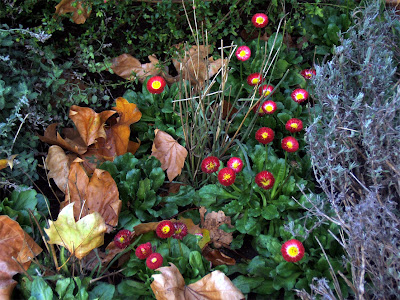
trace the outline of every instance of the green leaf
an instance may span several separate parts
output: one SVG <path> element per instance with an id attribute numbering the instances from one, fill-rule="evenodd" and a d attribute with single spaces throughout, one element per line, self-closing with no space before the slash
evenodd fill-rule
<path id="1" fill-rule="evenodd" d="M 217 199 L 228 199 L 232 198 L 230 194 L 227 192 L 225 190 L 221 185 L 212 184 L 208 184 L 210 185 L 203 186 L 198 192 L 199 197 L 201 198 L 200 203 L 201 206 L 205 206 L 207 207 L 215 203 L 216 203 Z"/>
<path id="2" fill-rule="evenodd" d="M 180 186 L 179 192 L 175 194 L 171 194 L 171 195 L 162 198 L 162 201 L 168 203 L 173 203 L 179 206 L 185 206 L 189 204 L 194 203 L 198 198 L 196 192 L 193 187 L 186 185 L 181 187 Z"/>
<path id="3" fill-rule="evenodd" d="M 284 126 L 285 124 L 286 126 L 287 121 L 292 118 L 289 114 L 285 113 L 278 113 L 277 118 L 278 116 L 278 118 Z"/>
<path id="4" fill-rule="evenodd" d="M 246 233 L 252 235 L 257 236 L 261 230 L 261 225 L 257 219 L 252 217 L 249 217 L 247 210 L 242 217 L 243 218 L 241 218 L 237 220 L 235 225 L 238 231 L 242 233 Z"/>
<path id="5" fill-rule="evenodd" d="M 276 270 L 277 274 L 283 277 L 290 277 L 293 273 L 301 271 L 299 267 L 296 264 L 289 262 L 284 261 L 286 262 L 281 262 L 276 268 Z"/>
<path id="6" fill-rule="evenodd" d="M 159 167 L 154 169 L 153 169 L 150 174 L 149 177 L 151 179 L 152 183 L 152 187 L 154 191 L 156 191 L 161 187 L 164 182 L 165 178 L 165 174 L 163 170 Z"/>
<path id="7" fill-rule="evenodd" d="M 28 190 L 20 192 L 14 191 L 11 196 L 11 199 L 13 202 L 12 208 L 19 211 L 20 210 L 35 210 L 37 203 L 36 195 L 37 195 L 36 191 L 34 190 Z"/>
<path id="8" fill-rule="evenodd" d="M 339 38 L 338 34 L 340 30 L 338 26 L 335 24 L 332 23 L 328 25 L 327 32 L 329 39 L 335 44 L 337 44 L 339 40 Z"/>
<path id="9" fill-rule="evenodd" d="M 274 269 L 274 263 L 271 263 L 271 261 L 266 259 L 266 258 L 261 256 L 257 256 L 253 258 L 248 266 L 247 271 L 249 274 L 262 277 L 268 276 L 270 272 Z M 266 265 L 269 264 L 269 266 Z"/>
<path id="10" fill-rule="evenodd" d="M 75 285 L 74 281 L 70 278 L 65 278 L 57 280 L 55 289 L 58 295 L 59 295 L 59 299 L 65 299 L 65 300 L 69 299 L 73 300 L 75 298 L 73 293 L 75 286 Z"/>
<path id="11" fill-rule="evenodd" d="M 240 289 L 243 294 L 247 294 L 254 290 L 254 289 L 258 287 L 264 282 L 264 278 L 256 277 L 248 277 L 241 275 L 237 277 L 231 282 L 236 286 L 236 287 Z"/>
<path id="12" fill-rule="evenodd" d="M 32 284 L 31 296 L 35 297 L 38 300 L 52 300 L 53 298 L 53 292 L 50 286 L 45 282 L 43 278 L 39 277 L 35 277 L 35 278 Z"/>
<path id="13" fill-rule="evenodd" d="M 85 285 L 84 287 L 79 277 L 74 277 L 74 279 L 78 288 L 78 292 L 75 296 L 75 299 L 82 300 L 87 300 L 89 296 L 86 290 Z"/>
<path id="14" fill-rule="evenodd" d="M 200 276 L 204 276 L 206 272 L 204 268 L 202 257 L 202 255 L 197 251 L 191 251 L 189 257 L 189 263 L 193 269 L 194 270 L 196 270 L 196 273 L 194 273 L 194 277 L 200 274 Z"/>
<path id="15" fill-rule="evenodd" d="M 151 190 L 150 183 L 151 185 L 150 179 L 146 178 L 142 180 L 140 180 L 139 185 L 139 186 L 136 196 L 137 194 L 137 198 L 141 200 L 146 200 L 146 197 L 147 193 Z"/>
<path id="16" fill-rule="evenodd" d="M 115 287 L 114 285 L 103 282 L 99 282 L 95 288 L 91 291 L 89 293 L 89 299 L 108 300 L 112 300 L 114 296 L 115 291 Z"/>
<path id="17" fill-rule="evenodd" d="M 271 220 L 279 217 L 279 213 L 275 205 L 271 204 L 266 207 L 263 208 L 261 212 L 262 217 L 267 220 Z"/>

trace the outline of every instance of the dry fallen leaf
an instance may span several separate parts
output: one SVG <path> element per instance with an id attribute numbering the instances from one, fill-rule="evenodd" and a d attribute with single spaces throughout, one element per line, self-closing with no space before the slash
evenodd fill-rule
<path id="1" fill-rule="evenodd" d="M 55 14 L 61 15 L 72 12 L 73 13 L 72 18 L 73 22 L 77 24 L 83 24 L 90 15 L 91 11 L 91 6 L 88 7 L 86 1 L 84 6 L 82 5 L 83 1 L 67 0 L 62 0 L 56 7 L 55 5 L 56 10 Z M 76 2 L 76 6 L 71 5 Z"/>
<path id="2" fill-rule="evenodd" d="M 222 224 L 226 224 L 230 227 L 232 227 L 230 217 L 225 216 L 224 212 L 222 211 L 208 213 L 204 219 L 206 211 L 204 207 L 199 208 L 200 215 L 202 228 L 208 229 L 210 233 L 210 237 L 211 241 L 216 248 L 224 247 L 228 248 L 233 239 L 232 233 L 228 233 L 219 228 Z"/>
<path id="3" fill-rule="evenodd" d="M 52 244 L 56 244 L 67 248 L 70 253 L 80 259 L 84 257 L 92 250 L 104 244 L 104 234 L 107 229 L 104 220 L 98 212 L 94 212 L 80 219 L 79 221 L 75 222 L 74 213 L 74 203 L 70 203 L 61 210 L 56 221 L 49 220 L 50 228 L 43 228 L 50 239 L 47 243 Z"/>
<path id="4" fill-rule="evenodd" d="M 135 74 L 141 83 L 145 82 L 146 77 L 151 76 L 159 75 L 162 71 L 158 68 L 156 66 L 159 62 L 157 58 L 153 55 L 148 57 L 150 61 L 150 63 L 143 64 L 137 59 L 129 54 L 122 54 L 112 60 L 112 64 L 111 68 L 115 74 L 125 79 L 130 80 L 135 80 Z"/>
<path id="5" fill-rule="evenodd" d="M 157 300 L 238 300 L 245 299 L 244 295 L 241 292 L 230 280 L 225 274 L 220 271 L 215 271 L 205 276 L 195 283 L 186 286 L 182 275 L 174 264 L 170 263 L 170 267 L 163 267 L 156 269 L 162 273 L 153 275 L 154 280 L 150 285 Z"/>
<path id="6" fill-rule="evenodd" d="M 224 254 L 218 250 L 216 249 L 212 249 L 211 247 L 207 246 L 202 250 L 202 255 L 215 266 L 222 265 L 235 265 L 236 263 L 235 259 L 232 258 Z"/>
<path id="7" fill-rule="evenodd" d="M 107 226 L 107 232 L 111 232 L 118 223 L 118 217 L 122 206 L 122 202 L 119 198 L 119 193 L 115 182 L 108 172 L 100 169 L 95 169 L 91 178 L 86 175 L 85 171 L 81 165 L 82 160 L 78 158 L 71 164 L 68 180 L 68 187 L 65 199 L 61 204 L 61 209 L 72 202 L 76 202 L 73 208 L 74 214 L 76 220 L 97 211 L 104 219 Z"/>
<path id="8" fill-rule="evenodd" d="M 22 272 L 20 265 L 26 270 L 28 269 L 31 262 L 31 258 L 37 256 L 42 250 L 29 235 L 25 232 L 23 230 L 17 222 L 5 215 L 1 215 L 0 218 L 0 291 L 0 299 L 10 299 L 13 289 L 17 283 L 11 278 L 16 274 Z M 18 264 L 15 260 L 16 260 L 20 263 Z"/>
<path id="9" fill-rule="evenodd" d="M 0 170 L 6 168 L 8 166 L 9 166 L 11 170 L 13 167 L 13 162 L 15 158 L 18 155 L 13 155 L 8 158 L 6 159 L 1 159 L 0 162 Z"/>
<path id="10" fill-rule="evenodd" d="M 171 181 L 177 176 L 181 174 L 182 169 L 184 165 L 184 162 L 188 153 L 186 149 L 177 142 L 173 137 L 166 133 L 160 130 L 156 129 L 155 132 L 155 138 L 153 142 L 152 151 L 151 155 L 157 158 L 161 163 L 161 167 L 163 170 L 167 170 L 167 178 Z"/>
<path id="11" fill-rule="evenodd" d="M 60 190 L 65 194 L 68 182 L 68 177 L 70 165 L 68 157 L 62 148 L 56 145 L 54 145 L 49 148 L 47 156 L 45 162 L 46 162 L 46 166 L 49 171 L 48 173 L 48 177 L 53 179 Z"/>

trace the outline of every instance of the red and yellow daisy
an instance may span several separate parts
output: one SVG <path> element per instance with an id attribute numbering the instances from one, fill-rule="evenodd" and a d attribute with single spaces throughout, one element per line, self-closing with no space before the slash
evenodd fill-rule
<path id="1" fill-rule="evenodd" d="M 255 86 L 263 81 L 263 79 L 260 73 L 254 73 L 250 74 L 247 78 L 247 83 L 251 86 Z"/>
<path id="2" fill-rule="evenodd" d="M 265 27 L 268 23 L 268 18 L 266 14 L 260 13 L 256 13 L 258 14 L 253 15 L 252 20 L 251 20 L 253 24 L 256 28 L 261 28 Z"/>
<path id="3" fill-rule="evenodd" d="M 293 118 L 288 120 L 285 126 L 286 130 L 287 130 L 292 133 L 299 132 L 303 129 L 303 124 L 301 120 L 296 118 Z"/>
<path id="4" fill-rule="evenodd" d="M 295 89 L 291 94 L 291 98 L 296 102 L 300 104 L 301 103 L 307 100 L 309 95 L 307 91 L 303 89 Z"/>
<path id="5" fill-rule="evenodd" d="M 258 103 L 253 109 L 254 113 L 258 113 L 259 116 L 264 116 L 265 114 L 265 113 L 261 106 L 260 107 L 260 103 Z"/>
<path id="6" fill-rule="evenodd" d="M 154 94 L 158 94 L 162 93 L 166 85 L 166 82 L 164 78 L 160 76 L 154 76 L 150 78 L 147 83 L 147 88 L 150 93 Z"/>
<path id="7" fill-rule="evenodd" d="M 131 239 L 131 236 L 132 232 L 128 230 L 124 229 L 125 230 L 121 230 L 115 235 L 114 239 L 114 243 L 118 248 L 123 249 L 127 247 L 130 243 Z"/>
<path id="8" fill-rule="evenodd" d="M 259 95 L 262 96 L 266 97 L 267 96 L 272 93 L 272 92 L 274 88 L 272 85 L 265 85 L 267 84 L 260 86 L 259 91 Z"/>
<path id="9" fill-rule="evenodd" d="M 273 174 L 267 171 L 262 171 L 256 175 L 255 180 L 256 184 L 263 189 L 267 190 L 272 188 L 275 182 L 275 178 L 274 178 Z"/>
<path id="10" fill-rule="evenodd" d="M 274 132 L 271 128 L 265 127 L 261 127 L 263 128 L 258 129 L 255 135 L 256 140 L 264 145 L 270 143 L 274 138 Z"/>
<path id="11" fill-rule="evenodd" d="M 316 76 L 316 71 L 312 69 L 305 69 L 303 70 L 302 70 L 300 74 L 306 79 L 311 79 L 315 74 Z"/>
<path id="12" fill-rule="evenodd" d="M 173 223 L 175 230 L 175 231 L 173 235 L 172 236 L 173 238 L 181 240 L 188 234 L 188 230 L 186 225 L 184 223 L 180 222 L 175 222 Z"/>
<path id="13" fill-rule="evenodd" d="M 236 178 L 236 173 L 230 168 L 226 167 L 222 169 L 221 169 L 218 174 L 218 181 L 224 186 L 229 186 L 233 184 Z"/>
<path id="14" fill-rule="evenodd" d="M 288 152 L 295 152 L 298 150 L 299 146 L 299 144 L 297 140 L 293 137 L 289 136 L 290 137 L 284 137 L 286 138 L 282 139 L 281 145 L 284 150 Z"/>
<path id="15" fill-rule="evenodd" d="M 152 247 L 150 242 L 147 242 L 147 243 L 139 245 L 136 249 L 135 251 L 135 255 L 140 259 L 142 260 L 147 258 L 151 253 L 152 255 Z"/>
<path id="16" fill-rule="evenodd" d="M 249 59 L 251 55 L 251 51 L 249 47 L 247 46 L 239 46 L 236 51 L 236 55 L 237 59 L 241 61 L 245 61 Z"/>
<path id="17" fill-rule="evenodd" d="M 263 109 L 264 113 L 268 114 L 272 114 L 276 111 L 277 107 L 276 103 L 274 101 L 268 100 L 270 101 L 265 101 L 262 106 L 262 111 Z"/>
<path id="18" fill-rule="evenodd" d="M 305 251 L 303 244 L 299 241 L 295 239 L 293 239 L 284 243 L 281 248 L 281 252 L 283 256 L 284 259 L 289 262 L 297 262 L 301 260 L 304 257 Z"/>
<path id="19" fill-rule="evenodd" d="M 167 220 L 163 220 L 165 221 L 161 221 L 157 226 L 156 231 L 157 236 L 164 239 L 171 237 L 174 233 L 175 229 L 174 225 L 171 221 Z"/>
<path id="20" fill-rule="evenodd" d="M 153 270 L 154 270 L 162 266 L 163 262 L 163 258 L 161 254 L 157 253 L 152 253 L 151 255 L 147 257 L 146 262 L 147 267 Z"/>
<path id="21" fill-rule="evenodd" d="M 203 160 L 201 164 L 201 168 L 203 172 L 208 173 L 212 173 L 216 172 L 219 168 L 220 167 L 220 163 L 218 158 L 214 156 L 210 156 L 203 159 Z"/>
<path id="22" fill-rule="evenodd" d="M 236 173 L 240 172 L 243 168 L 243 161 L 238 157 L 232 157 L 228 160 L 227 165 L 227 166 L 231 169 Z"/>

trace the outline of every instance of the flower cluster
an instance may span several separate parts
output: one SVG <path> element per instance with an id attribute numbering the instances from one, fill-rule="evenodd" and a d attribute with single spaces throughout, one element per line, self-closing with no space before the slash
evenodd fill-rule
<path id="1" fill-rule="evenodd" d="M 224 186 L 229 186 L 233 184 L 236 178 L 236 173 L 239 173 L 243 168 L 243 161 L 238 157 L 231 157 L 227 163 L 227 167 L 221 169 L 218 173 L 218 182 Z M 217 171 L 220 165 L 219 159 L 213 156 L 209 156 L 204 159 L 201 164 L 202 171 L 206 173 L 212 173 Z"/>

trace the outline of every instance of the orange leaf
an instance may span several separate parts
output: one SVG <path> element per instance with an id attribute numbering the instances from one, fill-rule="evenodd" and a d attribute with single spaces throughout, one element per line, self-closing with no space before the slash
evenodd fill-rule
<path id="1" fill-rule="evenodd" d="M 197 299 L 220 300 L 226 299 L 233 300 L 246 299 L 239 289 L 235 287 L 228 277 L 220 271 L 215 271 L 205 276 L 198 281 L 187 286 L 185 286 L 185 282 L 180 272 L 174 264 L 170 263 L 170 267 L 163 267 L 156 269 L 162 273 L 153 275 L 154 280 L 150 285 L 157 300 L 199 300 Z"/>
<path id="2" fill-rule="evenodd" d="M 55 5 L 56 10 L 55 14 L 61 15 L 72 12 L 73 13 L 72 20 L 77 24 L 83 24 L 90 15 L 91 11 L 91 6 L 89 7 L 85 6 L 84 8 L 82 5 L 82 1 L 77 1 L 77 5 L 75 7 L 71 4 L 75 3 L 75 0 L 62 0 L 56 7 Z"/>
<path id="3" fill-rule="evenodd" d="M 128 148 L 130 133 L 130 125 L 137 122 L 142 118 L 142 114 L 134 103 L 130 103 L 124 98 L 120 97 L 116 99 L 116 107 L 112 108 L 117 111 L 119 115 L 118 123 L 112 126 L 111 127 L 111 134 L 114 141 L 117 156 L 127 153 Z"/>
<path id="4" fill-rule="evenodd" d="M 68 188 L 65 200 L 61 204 L 61 209 L 70 203 L 75 202 L 74 208 L 74 216 L 76 221 L 83 217 L 94 212 L 98 212 L 105 220 L 107 227 L 107 233 L 111 232 L 118 223 L 118 217 L 122 206 L 122 202 L 119 198 L 119 193 L 115 182 L 108 172 L 100 169 L 95 169 L 91 178 L 89 179 L 81 165 L 82 160 L 78 158 L 71 164 L 68 180 Z"/>
<path id="5" fill-rule="evenodd" d="M 70 110 L 69 115 L 70 118 L 74 123 L 78 131 L 86 146 L 93 144 L 99 138 L 106 138 L 106 133 L 104 128 L 104 124 L 109 117 L 115 113 L 115 111 L 104 111 L 98 114 L 90 108 L 73 105 Z"/>
<path id="6" fill-rule="evenodd" d="M 13 162 L 15 158 L 18 155 L 13 155 L 8 158 L 6 159 L 1 159 L 0 162 L 0 170 L 6 168 L 8 166 L 9 166 L 11 170 L 13 167 Z"/>
<path id="7" fill-rule="evenodd" d="M 137 59 L 129 54 L 122 54 L 112 60 L 112 64 L 111 68 L 115 74 L 125 79 L 130 80 L 135 80 L 135 74 L 141 83 L 145 82 L 146 77 L 151 76 L 159 75 L 161 73 L 160 69 L 156 67 L 159 61 L 157 59 L 154 55 L 148 56 L 150 63 L 143 64 Z"/>
<path id="8" fill-rule="evenodd" d="M 57 145 L 65 149 L 73 152 L 78 154 L 82 154 L 86 152 L 87 151 L 87 147 L 84 142 L 79 136 L 80 135 L 73 134 L 73 135 L 75 139 L 65 138 L 64 140 L 61 136 L 56 130 L 59 123 L 55 123 L 50 125 L 45 129 L 44 136 L 39 136 L 39 139 L 44 142 Z"/>
<path id="9" fill-rule="evenodd" d="M 22 272 L 20 265 L 27 271 L 31 262 L 31 258 L 38 255 L 42 250 L 26 232 L 24 232 L 18 223 L 5 215 L 1 215 L 0 218 L 0 266 L 1 264 L 0 273 L 0 299 L 10 299 L 12 291 L 16 284 L 16 282 L 11 278 L 16 274 Z M 19 264 L 14 260 L 17 260 L 20 264 Z"/>
<path id="10" fill-rule="evenodd" d="M 160 130 L 156 129 L 155 132 L 155 138 L 153 142 L 152 151 L 151 155 L 157 158 L 162 163 L 161 167 L 163 170 L 167 170 L 167 175 L 169 180 L 171 181 L 177 176 L 181 174 L 182 169 L 184 165 L 184 162 L 188 153 L 186 149 L 177 142 L 173 137 L 166 133 Z"/>

